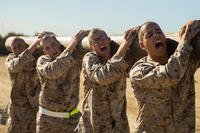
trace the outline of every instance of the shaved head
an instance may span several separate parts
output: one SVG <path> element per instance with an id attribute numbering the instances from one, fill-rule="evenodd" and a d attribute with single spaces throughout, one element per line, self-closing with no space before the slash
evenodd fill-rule
<path id="1" fill-rule="evenodd" d="M 19 37 L 15 37 L 10 44 L 10 46 L 14 45 L 15 44 L 28 46 L 23 39 Z"/>
<path id="2" fill-rule="evenodd" d="M 93 35 L 98 34 L 104 36 L 106 36 L 107 38 L 107 36 L 106 32 L 99 28 L 94 28 L 89 32 L 88 37 L 90 45 L 92 45 L 92 39 Z"/>
<path id="3" fill-rule="evenodd" d="M 15 54 L 14 55 L 18 56 L 20 54 L 27 48 L 28 48 L 28 43 L 27 45 L 23 39 L 19 37 L 15 37 L 10 44 L 11 51 Z"/>
<path id="4" fill-rule="evenodd" d="M 156 23 L 151 21 L 147 21 L 149 22 L 146 22 L 141 26 L 139 31 L 138 34 L 139 42 L 142 42 L 142 40 L 144 36 L 144 30 L 151 25 L 155 25 L 160 26 Z"/>
<path id="5" fill-rule="evenodd" d="M 60 43 L 55 36 L 56 35 L 50 34 L 46 34 L 48 35 L 44 35 L 41 40 L 40 44 L 41 46 L 45 43 L 47 43 L 47 41 L 51 39 L 52 40 L 53 40 L 60 45 Z"/>

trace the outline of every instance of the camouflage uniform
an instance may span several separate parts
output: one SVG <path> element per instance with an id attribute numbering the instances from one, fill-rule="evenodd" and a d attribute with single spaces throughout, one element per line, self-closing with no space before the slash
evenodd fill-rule
<path id="1" fill-rule="evenodd" d="M 191 59 L 190 58 L 188 67 L 184 75 L 184 78 L 181 79 L 174 90 L 173 101 L 173 109 L 174 119 L 176 131 L 178 133 L 195 133 L 195 84 L 194 75 L 196 71 L 200 66 L 200 60 L 193 60 Z"/>
<path id="2" fill-rule="evenodd" d="M 148 57 L 145 57 L 135 63 L 130 72 L 130 77 L 135 96 L 137 100 L 139 109 L 136 121 L 137 121 L 136 133 L 140 133 L 144 132 L 151 133 L 180 133 L 178 129 L 182 129 L 189 133 L 185 129 L 187 125 L 181 126 L 177 125 L 178 119 L 184 120 L 183 123 L 185 123 L 185 119 L 189 118 L 192 125 L 194 122 L 194 97 L 190 101 L 187 95 L 191 95 L 194 91 L 194 71 L 198 68 L 193 64 L 189 64 L 189 57 L 192 50 L 192 46 L 188 44 L 179 44 L 175 52 L 169 59 L 167 65 L 162 65 L 157 62 L 153 61 Z M 181 100 L 183 101 L 177 101 L 177 99 Z M 192 106 L 189 104 L 193 103 Z M 185 113 L 185 108 L 187 110 Z"/>
<path id="3" fill-rule="evenodd" d="M 129 129 L 127 117 L 126 112 L 126 94 L 125 96 L 126 88 L 126 78 L 125 71 L 128 66 L 126 62 L 120 56 L 116 54 L 109 60 L 107 62 L 93 52 L 89 52 L 84 56 L 83 61 L 83 65 L 84 87 L 84 97 L 85 97 L 83 105 L 83 114 L 80 120 L 79 127 L 79 131 L 83 133 L 129 133 Z"/>
<path id="4" fill-rule="evenodd" d="M 38 108 L 38 99 L 40 88 L 39 78 L 38 78 L 36 70 L 36 60 L 31 53 L 27 50 L 26 50 L 18 56 L 16 57 L 13 53 L 9 54 L 6 61 L 6 65 L 10 75 L 12 89 L 11 87 L 11 93 L 10 97 L 11 101 L 9 107 L 9 111 L 11 120 L 10 127 L 9 126 L 8 132 L 13 133 L 27 133 L 31 132 L 34 133 L 36 130 L 36 116 Z"/>
<path id="5" fill-rule="evenodd" d="M 47 55 L 44 55 L 39 58 L 37 64 L 37 69 L 39 76 L 41 84 L 41 90 L 39 98 L 39 105 L 44 108 L 51 111 L 58 112 L 69 112 L 76 108 L 78 104 L 79 100 L 79 92 L 80 70 L 78 62 L 77 64 L 76 58 L 73 57 L 69 54 L 68 54 L 64 56 L 59 56 L 55 59 L 53 59 Z M 46 115 L 38 113 L 37 116 L 37 132 L 42 133 L 57 133 L 55 132 L 64 133 L 72 133 L 77 125 L 79 120 L 80 114 L 77 114 L 72 117 L 68 118 L 70 119 L 64 118 L 59 118 Z"/>

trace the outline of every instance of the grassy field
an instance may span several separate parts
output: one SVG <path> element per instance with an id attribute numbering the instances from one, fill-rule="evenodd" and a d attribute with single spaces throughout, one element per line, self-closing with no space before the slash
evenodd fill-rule
<path id="1" fill-rule="evenodd" d="M 10 82 L 8 73 L 5 67 L 5 57 L 0 57 L 0 107 L 5 107 L 9 100 L 10 88 Z M 127 94 L 126 92 L 127 100 L 127 107 L 129 123 L 130 129 L 132 133 L 134 128 L 135 122 L 135 117 L 137 108 L 135 103 L 135 99 L 134 98 L 133 93 L 130 87 L 130 83 L 128 79 L 127 84 Z M 196 87 L 196 127 L 197 127 L 196 131 L 199 132 L 200 132 L 200 89 L 199 91 L 200 85 L 200 70 L 196 73 L 195 77 L 196 81 L 197 81 L 195 85 Z M 7 127 L 5 126 L 0 125 L 0 133 L 4 133 L 7 131 Z M 82 92 L 82 88 L 81 86 L 80 95 L 80 100 L 81 98 L 80 104 L 82 103 L 82 97 L 83 99 Z M 80 108 L 81 105 L 79 105 Z M 82 85 L 82 82 L 81 83 Z"/>

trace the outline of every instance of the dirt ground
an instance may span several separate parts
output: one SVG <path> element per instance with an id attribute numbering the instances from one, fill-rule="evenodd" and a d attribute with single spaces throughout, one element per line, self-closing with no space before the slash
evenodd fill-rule
<path id="1" fill-rule="evenodd" d="M 5 67 L 5 61 L 6 57 L 0 57 L 0 106 L 1 108 L 5 107 L 9 100 L 10 88 L 10 82 L 8 73 Z M 126 93 L 127 99 L 127 110 L 129 122 L 129 124 L 131 132 L 135 131 L 134 130 L 135 120 L 137 107 L 135 101 L 132 90 L 131 91 L 130 85 L 129 78 L 127 81 L 127 89 Z M 195 85 L 196 89 L 196 132 L 200 132 L 200 89 L 199 91 L 200 85 L 200 71 L 199 69 L 196 73 L 195 77 L 196 81 L 197 81 Z M 7 129 L 7 126 L 0 125 L 0 133 L 6 133 Z M 82 100 L 83 96 L 82 98 L 83 90 L 82 92 L 82 87 L 81 85 L 80 94 L 80 103 L 79 107 L 81 106 Z M 82 82 L 81 83 L 82 85 Z"/>

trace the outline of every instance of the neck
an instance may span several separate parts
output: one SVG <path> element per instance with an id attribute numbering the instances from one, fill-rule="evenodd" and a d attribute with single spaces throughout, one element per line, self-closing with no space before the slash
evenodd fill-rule
<path id="1" fill-rule="evenodd" d="M 151 59 L 156 62 L 158 62 L 162 65 L 165 65 L 168 61 L 168 57 L 169 59 L 168 55 L 163 56 L 161 57 L 153 56 L 153 57 L 149 55 L 148 55 L 150 59 Z"/>
<path id="2" fill-rule="evenodd" d="M 106 61 L 107 61 L 112 57 L 108 56 L 103 56 L 105 57 L 101 57 Z"/>
<path id="3" fill-rule="evenodd" d="M 105 54 L 99 54 L 95 51 L 94 51 L 96 54 L 104 60 L 107 61 L 111 58 L 111 53 L 109 52 L 103 53 Z"/>

